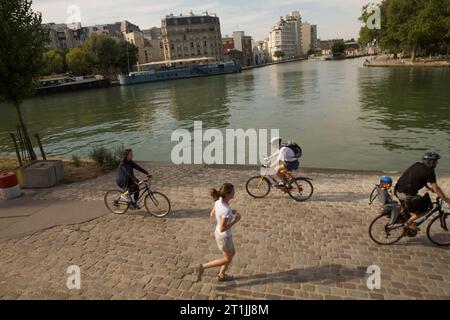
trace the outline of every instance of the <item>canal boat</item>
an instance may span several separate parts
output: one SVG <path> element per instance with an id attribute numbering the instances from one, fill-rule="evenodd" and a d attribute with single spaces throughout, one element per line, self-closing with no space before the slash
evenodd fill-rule
<path id="1" fill-rule="evenodd" d="M 208 76 L 241 72 L 241 66 L 231 61 L 227 62 L 205 63 L 207 58 L 199 58 L 195 59 L 187 59 L 156 62 L 146 64 L 144 65 L 154 67 L 161 66 L 158 68 L 151 68 L 150 70 L 130 72 L 126 75 L 118 75 L 118 78 L 120 85 L 129 85 L 143 83 L 162 81 L 178 79 L 199 77 Z M 174 65 L 180 64 L 180 67 L 174 67 Z M 143 66 L 141 64 L 138 69 Z"/>
<path id="2" fill-rule="evenodd" d="M 103 76 L 99 75 L 84 76 L 78 77 L 68 73 L 65 74 L 54 75 L 41 77 L 39 80 L 39 86 L 36 93 L 38 95 L 43 95 L 47 94 L 69 92 L 89 89 L 109 87 L 110 83 L 109 79 L 105 79 Z"/>

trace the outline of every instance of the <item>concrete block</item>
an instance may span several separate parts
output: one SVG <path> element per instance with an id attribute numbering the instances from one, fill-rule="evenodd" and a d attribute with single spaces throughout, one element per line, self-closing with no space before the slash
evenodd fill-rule
<path id="1" fill-rule="evenodd" d="M 63 164 L 61 160 L 38 160 L 32 162 L 25 166 L 21 168 L 21 174 L 24 188 L 44 188 L 51 187 L 55 185 L 63 179 L 64 173 Z"/>

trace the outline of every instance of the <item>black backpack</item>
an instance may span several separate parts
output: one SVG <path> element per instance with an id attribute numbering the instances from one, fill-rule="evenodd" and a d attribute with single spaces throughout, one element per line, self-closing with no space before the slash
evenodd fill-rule
<path id="1" fill-rule="evenodd" d="M 291 141 L 286 144 L 283 146 L 289 148 L 293 151 L 296 158 L 298 159 L 302 157 L 302 150 L 300 146 L 296 143 Z"/>

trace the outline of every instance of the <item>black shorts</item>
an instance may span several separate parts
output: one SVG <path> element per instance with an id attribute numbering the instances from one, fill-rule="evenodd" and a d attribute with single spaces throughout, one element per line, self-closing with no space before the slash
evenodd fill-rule
<path id="1" fill-rule="evenodd" d="M 396 192 L 396 195 L 399 199 L 404 205 L 409 212 L 414 213 L 422 214 L 427 212 L 432 209 L 433 205 L 429 194 L 427 193 L 423 196 L 419 195 L 411 196 Z"/>
<path id="2" fill-rule="evenodd" d="M 289 171 L 293 171 L 298 169 L 299 167 L 299 162 L 298 160 L 296 161 L 290 162 L 286 162 L 284 163 L 284 167 Z"/>

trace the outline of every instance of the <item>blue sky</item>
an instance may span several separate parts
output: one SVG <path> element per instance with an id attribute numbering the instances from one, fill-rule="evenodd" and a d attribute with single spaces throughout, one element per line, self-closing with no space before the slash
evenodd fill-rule
<path id="1" fill-rule="evenodd" d="M 357 38 L 360 25 L 358 19 L 363 5 L 367 4 L 371 0 L 253 0 L 164 0 L 34 0 L 33 9 L 42 12 L 44 22 L 65 22 L 69 16 L 66 9 L 72 5 L 77 5 L 81 11 L 81 21 L 83 25 L 88 25 L 127 20 L 138 25 L 143 29 L 155 26 L 160 26 L 162 18 L 167 14 L 172 14 L 188 13 L 192 10 L 198 14 L 204 11 L 217 14 L 221 21 L 222 35 L 229 34 L 235 30 L 243 30 L 257 40 L 261 40 L 266 37 L 271 27 L 279 18 L 294 10 L 299 10 L 304 20 L 318 25 L 318 37 L 323 39 L 334 38 Z"/>

